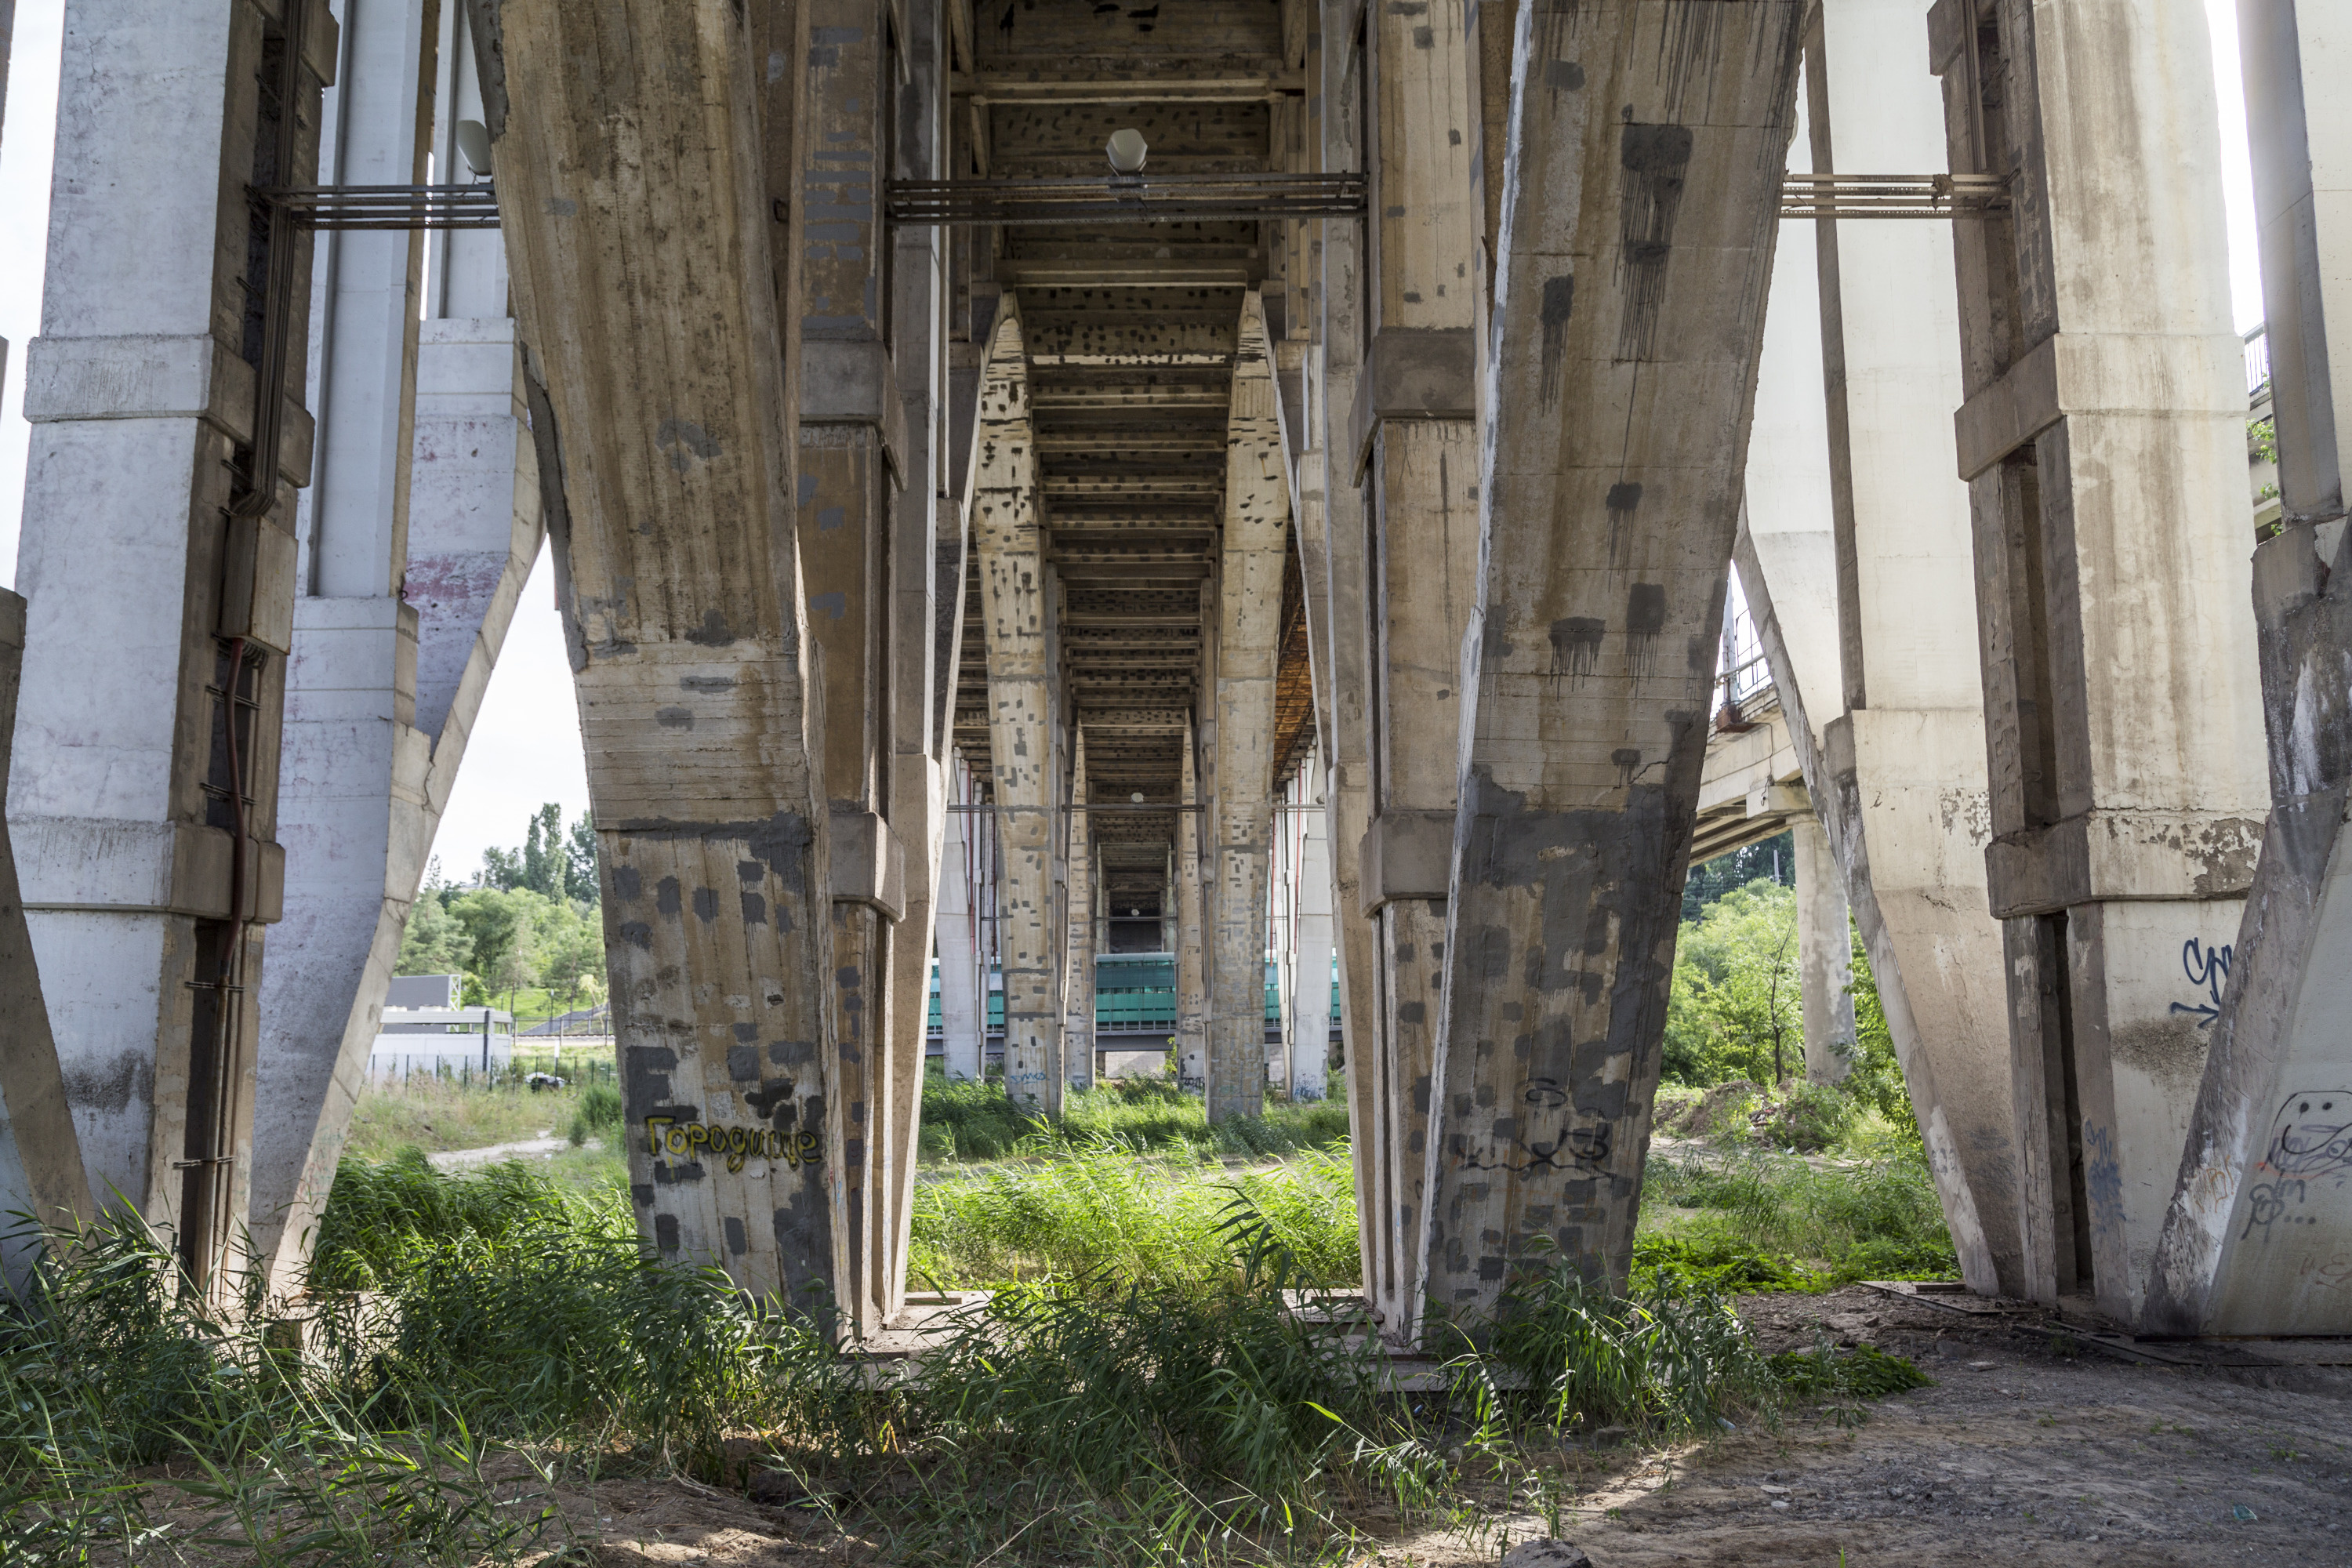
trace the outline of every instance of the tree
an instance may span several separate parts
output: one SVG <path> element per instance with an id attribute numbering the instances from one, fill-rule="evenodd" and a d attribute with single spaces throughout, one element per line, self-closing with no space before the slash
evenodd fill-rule
<path id="1" fill-rule="evenodd" d="M 1666 1071 L 1685 1082 L 1711 1083 L 1738 1077 L 1778 1084 L 1785 1080 L 1791 1061 L 1802 1061 L 1801 1000 L 1794 893 L 1769 880 L 1757 880 L 1716 899 L 1698 920 L 1682 926 L 1670 990 L 1664 1057 Z"/>
<path id="2" fill-rule="evenodd" d="M 585 814 L 572 826 L 567 848 L 568 874 L 567 891 L 568 897 L 592 906 L 601 901 L 600 853 L 593 820 Z"/>
<path id="3" fill-rule="evenodd" d="M 1685 883 L 1682 918 L 1685 922 L 1698 921 L 1711 903 L 1727 894 L 1759 879 L 1793 887 L 1795 867 L 1792 832 L 1785 832 L 1774 837 L 1719 855 L 1691 868 Z"/>
<path id="4" fill-rule="evenodd" d="M 483 855 L 482 883 L 483 888 L 503 890 L 515 889 L 524 885 L 523 870 L 521 858 L 515 850 L 494 847 L 485 848 Z"/>
<path id="5" fill-rule="evenodd" d="M 548 803 L 530 819 L 521 854 L 520 885 L 553 900 L 569 897 L 570 868 L 565 847 L 560 804 Z"/>
<path id="6" fill-rule="evenodd" d="M 470 956 L 470 940 L 443 902 L 437 888 L 429 885 L 420 894 L 410 911 L 395 968 L 399 975 L 462 973 Z"/>
<path id="7" fill-rule="evenodd" d="M 604 972 L 604 955 L 600 919 L 567 903 L 552 906 L 538 933 L 538 983 L 551 994 L 564 995 L 569 1005 L 576 1005 L 584 990 L 592 996 L 599 989 Z"/>

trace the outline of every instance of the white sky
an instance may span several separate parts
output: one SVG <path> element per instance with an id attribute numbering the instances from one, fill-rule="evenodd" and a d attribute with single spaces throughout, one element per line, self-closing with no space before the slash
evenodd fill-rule
<path id="1" fill-rule="evenodd" d="M 548 565 L 543 558 L 526 590 L 436 840 L 435 853 L 452 880 L 471 875 L 485 847 L 518 845 L 530 815 L 547 800 L 562 804 L 568 822 L 586 810 L 585 768 Z M 13 584 L 29 427 L 20 416 L 24 346 L 38 331 L 64 0 L 18 0 L 5 129 L 0 127 L 0 336 L 10 343 L 0 411 L 0 580 Z M 2222 131 L 2222 169 L 2234 310 L 2241 331 L 2263 320 L 2234 0 L 2207 0 Z"/>

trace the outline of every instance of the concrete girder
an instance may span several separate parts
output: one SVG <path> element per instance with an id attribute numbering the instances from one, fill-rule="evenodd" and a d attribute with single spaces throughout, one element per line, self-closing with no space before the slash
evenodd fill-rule
<path id="1" fill-rule="evenodd" d="M 1958 471 L 1971 485 L 1992 828 L 1987 860 L 1991 911 L 2003 921 L 2011 1023 L 2021 1237 L 2026 1290 L 2040 1300 L 2088 1291 L 2116 1321 L 2137 1322 L 2206 1058 L 2209 1032 L 2267 812 L 2254 630 L 2242 558 L 2250 531 L 2241 348 L 2230 320 L 2206 19 L 2192 0 L 2068 13 L 2063 23 L 2019 0 L 1939 0 L 1929 15 L 1930 66 L 1941 77 L 1953 170 L 2010 174 L 2010 213 L 1955 227 L 1964 394 L 1955 422 Z"/>
<path id="2" fill-rule="evenodd" d="M 1244 296 L 1232 385 L 1223 533 L 1216 592 L 1215 757 L 1211 814 L 1214 867 L 1213 948 L 1210 955 L 1206 1103 L 1209 1121 L 1262 1113 L 1265 1089 L 1264 954 L 1272 817 L 1273 717 L 1283 578 L 1289 531 L 1289 490 L 1271 354 L 1261 300 L 1254 293 Z"/>
<path id="3" fill-rule="evenodd" d="M 1463 755 L 1423 1226 L 1412 1306 L 1482 1318 L 1495 1310 L 1514 1260 L 1546 1245 L 1594 1278 L 1622 1283 L 1630 1256 L 1738 495 L 1807 5 L 1788 0 L 1716 12 L 1705 58 L 1669 46 L 1682 13 L 1648 3 L 1519 11 L 1513 45 L 1491 329 L 1481 335 L 1482 533 L 1477 617 L 1464 642 Z"/>
<path id="4" fill-rule="evenodd" d="M 2352 1330 L 2343 1271 L 2352 1248 L 2352 1060 L 2344 1044 L 2346 952 L 2352 952 L 2352 864 L 2342 826 L 2352 794 L 2352 709 L 2343 678 L 2352 644 L 2352 574 L 2347 568 L 2342 433 L 2352 427 L 2336 384 L 2352 385 L 2352 281 L 2344 262 L 2352 241 L 2352 137 L 2340 81 L 2352 58 L 2342 5 L 2281 0 L 2239 6 L 2279 464 L 2281 527 L 2254 552 L 2254 584 L 2273 805 L 2153 1270 L 2143 1323 L 2158 1333 L 2221 1335 L 2343 1334 Z"/>
<path id="5" fill-rule="evenodd" d="M 42 335 L 27 352 L 24 413 L 32 425 L 17 584 L 30 601 L 7 816 L 54 1042 L 92 1190 L 178 1231 L 184 1263 L 208 1287 L 247 1217 L 262 928 L 279 918 L 284 861 L 276 839 L 278 744 L 295 584 L 294 492 L 310 474 L 311 421 L 302 407 L 311 241 L 289 225 L 257 225 L 247 185 L 315 179 L 321 88 L 333 77 L 337 26 L 322 0 L 227 7 L 183 0 L 75 0 L 66 18 L 58 140 L 70 149 L 52 194 Z M 289 309 L 260 346 L 283 357 L 283 401 L 258 418 L 272 374 L 247 359 L 248 302 L 267 299 L 276 282 Z M 252 470 L 274 446 L 274 472 Z M 268 50 L 297 32 L 299 47 Z"/>
<path id="6" fill-rule="evenodd" d="M 741 1285 L 801 1307 L 827 1284 L 854 1299 L 864 1215 L 834 1058 L 830 871 L 820 693 L 814 686 L 791 497 L 796 408 L 777 295 L 757 26 L 720 0 L 634 0 L 589 11 L 547 0 L 506 0 L 488 32 L 482 67 L 518 315 L 548 388 L 557 471 L 544 472 L 603 860 L 603 901 L 635 1202 L 641 1227 L 663 1257 L 720 1263 Z M 661 90 L 676 79 L 701 84 L 691 99 Z M 614 156 L 614 127 L 628 127 L 628 156 Z"/>
<path id="7" fill-rule="evenodd" d="M 1055 726 L 1061 694 L 1054 630 L 1055 600 L 1045 561 L 1019 303 L 1009 292 L 999 306 L 984 362 L 976 428 L 971 527 L 981 581 L 991 718 L 991 773 L 1000 851 L 997 940 L 1004 997 L 1005 1088 L 1016 1105 L 1058 1116 L 1063 1087 L 1062 930 L 1055 923 L 1053 886 L 1059 817 Z"/>

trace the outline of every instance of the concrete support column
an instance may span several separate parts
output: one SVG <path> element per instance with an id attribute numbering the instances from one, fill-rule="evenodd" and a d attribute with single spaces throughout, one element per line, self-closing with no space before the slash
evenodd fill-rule
<path id="1" fill-rule="evenodd" d="M 184 1263 L 205 1283 L 247 1220 L 263 926 L 280 915 L 283 856 L 276 841 L 279 735 L 295 581 L 294 491 L 310 474 L 311 428 L 303 406 L 311 243 L 288 222 L 256 216 L 247 186 L 315 182 L 320 87 L 333 77 L 338 27 L 321 0 L 226 7 L 191 0 L 74 0 L 66 19 L 58 140 L 64 148 L 52 200 L 42 334 L 26 354 L 25 414 L 32 425 L 17 583 L 30 602 L 8 816 L 44 994 L 92 1187 L 180 1230 Z"/>
<path id="2" fill-rule="evenodd" d="M 1952 448 L 1949 410 L 1961 397 L 1956 307 L 1941 303 L 1954 267 L 1950 230 L 1933 224 L 1827 221 L 1781 225 L 1750 449 L 1741 570 L 1818 815 L 1836 858 L 1922 1131 L 1965 1279 L 1987 1295 L 2021 1290 L 2003 949 L 1987 904 L 1983 852 L 1990 833 L 1967 486 L 1923 477 L 1919 454 Z M 1807 49 L 1802 128 L 1789 154 L 1791 173 L 1941 168 L 1948 154 L 1933 80 L 1885 69 L 1885 61 L 1916 47 L 1920 13 L 1908 0 L 1826 0 Z"/>
<path id="3" fill-rule="evenodd" d="M 1370 810 L 1366 500 L 1360 485 L 1352 419 L 1360 380 L 1364 340 L 1362 230 L 1351 220 L 1322 225 L 1317 351 L 1310 357 L 1309 415 L 1325 457 L 1322 616 L 1317 617 L 1318 584 L 1308 584 L 1309 626 L 1322 655 L 1317 700 L 1329 703 L 1326 816 L 1333 856 L 1337 953 L 1342 998 L 1341 1020 L 1365 1297 L 1372 1304 L 1395 1299 L 1400 1250 L 1389 1194 L 1394 1183 L 1387 1110 L 1393 1094 L 1380 1015 L 1375 931 L 1366 913 L 1360 879 L 1360 847 L 1370 821 Z M 1360 170 L 1364 60 L 1348 35 L 1356 13 L 1328 0 L 1317 36 L 1333 46 L 1315 48 L 1320 101 L 1316 117 L 1325 173 Z"/>
<path id="4" fill-rule="evenodd" d="M 16 868 L 5 822 L 0 820 L 0 993 L 11 1021 L 8 1049 L 0 1052 L 0 1212 L 30 1216 L 42 1224 L 69 1226 L 95 1215 L 23 911 Z M 22 597 L 0 589 L 0 780 L 6 778 L 25 634 L 26 606 Z M 41 1249 L 14 1226 L 0 1239 L 0 1276 L 11 1289 L 21 1285 Z"/>
<path id="5" fill-rule="evenodd" d="M 1490 324 L 1481 334 L 1478 606 L 1464 643 L 1460 795 L 1427 1154 L 1428 1197 L 1412 1301 L 1476 1320 L 1493 1312 L 1517 1257 L 1555 1251 L 1597 1279 L 1622 1281 L 1630 1258 L 1738 497 L 1806 4 L 1775 0 L 1723 11 L 1703 62 L 1678 45 L 1681 13 L 1633 3 L 1580 9 L 1571 35 L 1533 5 L 1518 12 L 1507 77 L 1514 87 L 1484 161 L 1508 179 L 1500 197 Z"/>
<path id="6" fill-rule="evenodd" d="M 2352 416 L 2336 388 L 2352 389 L 2352 135 L 2341 80 L 2352 59 L 2347 7 L 2322 0 L 2283 0 L 2239 6 L 2279 462 L 2282 526 L 2255 551 L 2254 575 L 2273 806 L 2165 1226 L 2143 1321 L 2159 1332 L 2184 1334 L 2341 1334 L 2352 1329 L 2338 1273 L 2352 1247 L 2352 1163 L 2343 1156 L 2352 1110 L 2352 1058 L 2342 1026 L 2347 1000 L 2344 955 L 2352 949 L 2352 863 L 2342 826 L 2352 790 L 2352 711 L 2342 674 L 2352 647 L 2352 580 L 2345 552 L 2344 443 Z"/>
<path id="7" fill-rule="evenodd" d="M 1071 1089 L 1090 1089 L 1095 1083 L 1096 964 L 1099 890 L 1090 800 L 1084 731 L 1079 729 L 1075 736 L 1071 810 L 1066 827 L 1066 913 L 1065 1004 L 1065 1077 Z"/>
<path id="8" fill-rule="evenodd" d="M 1363 158 L 1371 184 L 1366 356 L 1343 437 L 1335 430 L 1331 445 L 1360 494 L 1360 613 L 1366 647 L 1367 822 L 1360 837 L 1338 847 L 1359 861 L 1359 901 L 1373 930 L 1377 1111 L 1387 1183 L 1372 1219 L 1395 1230 L 1391 1245 L 1402 1259 L 1418 1244 L 1455 795 L 1461 639 L 1472 614 L 1477 572 L 1477 466 L 1473 377 L 1483 211 L 1479 181 L 1478 41 L 1464 0 L 1446 0 L 1429 15 L 1386 9 L 1365 26 L 1369 142 Z M 1411 1269 L 1383 1271 L 1384 1292 L 1374 1303 L 1392 1326 L 1412 1313 Z M 1334 574 L 1342 549 L 1334 506 Z"/>
<path id="9" fill-rule="evenodd" d="M 279 1288 L 293 1289 L 331 1187 L 411 907 L 503 637 L 544 534 L 519 344 L 506 309 L 503 249 L 474 233 L 439 235 L 435 300 L 497 314 L 416 321 L 407 306 L 420 281 L 415 237 L 352 233 L 322 236 L 317 276 L 337 280 L 314 307 L 313 379 L 319 389 L 320 472 L 301 517 L 306 564 L 289 675 L 281 834 L 290 851 L 286 921 L 265 987 L 257 1104 L 252 1237 Z M 352 89 L 330 100 L 331 159 L 346 181 L 416 184 L 425 177 L 419 98 L 437 75 L 432 141 L 454 149 L 453 110 L 480 103 L 469 38 L 452 5 L 428 37 L 423 6 L 370 5 L 346 33 Z M 399 480 L 387 483 L 381 447 L 399 443 Z M 341 248 L 390 237 L 401 246 Z"/>
<path id="10" fill-rule="evenodd" d="M 1837 1083 L 1847 1076 L 1853 1061 L 1855 1024 L 1852 984 L 1850 916 L 1843 876 L 1819 819 L 1808 816 L 1792 822 L 1794 846 L 1805 1078 L 1816 1083 Z"/>
<path id="11" fill-rule="evenodd" d="M 1212 830 L 1215 858 L 1208 1041 L 1207 1113 L 1210 1121 L 1262 1114 L 1265 1083 L 1264 974 L 1272 812 L 1273 717 L 1289 516 L 1288 489 L 1272 357 L 1260 296 L 1244 293 L 1231 393 L 1222 553 L 1218 580 L 1214 697 L 1216 715 Z"/>
<path id="12" fill-rule="evenodd" d="M 1055 753 L 1055 717 L 1059 702 L 1053 644 L 1053 595 L 1046 580 L 1020 316 L 1016 298 L 1007 293 L 999 308 L 982 374 L 973 475 L 972 536 L 979 561 L 986 643 L 995 821 L 1001 852 L 996 930 L 1004 999 L 1005 1091 L 1018 1107 L 1057 1118 L 1063 1086 L 1062 944 L 1067 931 L 1054 920 L 1054 864 L 1058 836 L 1059 771 Z"/>
<path id="13" fill-rule="evenodd" d="M 720 0 L 634 0 L 588 10 L 551 0 L 505 0 L 495 29 L 477 29 L 518 317 L 550 395 L 533 417 L 575 676 L 604 868 L 603 900 L 634 1196 L 642 1231 L 663 1258 L 721 1264 L 745 1288 L 812 1310 L 830 1286 L 840 1311 L 863 1316 L 857 1136 L 845 1116 L 835 1047 L 831 865 L 820 692 L 815 691 L 792 497 L 798 400 L 775 279 L 793 300 L 797 278 L 766 186 L 774 160 L 764 12 L 743 18 Z M 609 158 L 610 127 L 626 122 L 641 136 L 635 159 Z"/>
<path id="14" fill-rule="evenodd" d="M 952 809 L 978 804 L 970 772 L 959 756 L 951 762 L 950 809 L 943 815 L 943 852 L 938 884 L 936 938 L 941 1004 L 944 1073 L 950 1081 L 978 1081 L 983 1077 L 986 982 L 978 939 L 979 888 L 986 879 L 983 851 L 989 837 L 988 819 L 978 811 Z"/>
<path id="15" fill-rule="evenodd" d="M 1326 810 L 1326 773 L 1319 755 L 1311 756 L 1302 769 L 1297 816 L 1299 851 L 1293 963 L 1285 1033 L 1289 1054 L 1288 1093 L 1294 1101 L 1320 1101 L 1328 1092 L 1333 951 L 1333 892 L 1331 848 Z"/>
<path id="16" fill-rule="evenodd" d="M 2266 810 L 2254 631 L 2242 559 L 2252 534 L 2239 342 L 2231 324 L 2206 16 L 2192 0 L 2088 12 L 2058 27 L 2019 0 L 1939 0 L 1930 17 L 1931 66 L 1942 79 L 1953 169 L 2010 174 L 2010 213 L 1955 228 L 1965 400 L 1955 417 L 1959 472 L 1972 489 L 1993 835 L 1986 854 L 1992 910 L 2005 924 L 2025 1286 L 2038 1299 L 2085 1292 L 2117 1321 L 2136 1321 L 2180 1154 Z"/>
<path id="17" fill-rule="evenodd" d="M 1177 1028 L 1174 1048 L 1180 1086 L 1191 1092 L 1206 1093 L 1208 1082 L 1207 1025 L 1207 940 L 1201 845 L 1202 821 L 1196 764 L 1196 741 L 1190 716 L 1186 716 L 1181 769 L 1181 802 L 1175 857 L 1175 960 Z"/>

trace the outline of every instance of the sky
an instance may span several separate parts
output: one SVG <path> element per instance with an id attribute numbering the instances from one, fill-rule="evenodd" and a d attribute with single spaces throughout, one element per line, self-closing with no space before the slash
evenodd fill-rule
<path id="1" fill-rule="evenodd" d="M 448 880 L 464 880 L 478 868 L 484 848 L 519 845 L 530 815 L 545 802 L 558 803 L 569 822 L 586 811 L 585 767 L 550 570 L 542 556 L 522 597 L 436 842 L 435 856 Z M 18 0 L 5 123 L 0 129 L 0 337 L 10 343 L 0 400 L 0 582 L 13 586 L 29 428 L 20 415 L 25 345 L 38 329 L 64 0 Z M 2206 0 L 2222 132 L 2222 172 L 2235 317 L 2242 332 L 2263 321 L 2234 0 Z"/>

